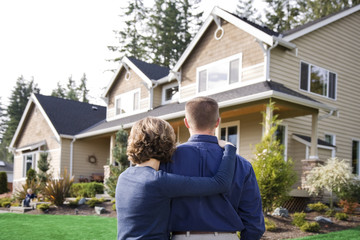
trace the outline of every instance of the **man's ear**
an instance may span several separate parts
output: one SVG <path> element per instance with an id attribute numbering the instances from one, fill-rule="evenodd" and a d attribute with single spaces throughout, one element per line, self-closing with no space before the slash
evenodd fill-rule
<path id="1" fill-rule="evenodd" d="M 187 128 L 190 129 L 190 127 L 186 118 L 184 118 L 184 123 Z"/>
<path id="2" fill-rule="evenodd" d="M 221 118 L 219 117 L 216 123 L 215 127 L 216 129 L 219 125 L 221 121 Z"/>

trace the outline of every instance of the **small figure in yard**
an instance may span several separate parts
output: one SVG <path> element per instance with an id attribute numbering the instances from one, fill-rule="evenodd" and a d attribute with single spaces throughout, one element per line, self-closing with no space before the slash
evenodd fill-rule
<path id="1" fill-rule="evenodd" d="M 36 197 L 31 188 L 30 188 L 26 190 L 28 191 L 27 192 L 24 202 L 24 207 L 30 207 L 30 200 L 35 198 Z"/>

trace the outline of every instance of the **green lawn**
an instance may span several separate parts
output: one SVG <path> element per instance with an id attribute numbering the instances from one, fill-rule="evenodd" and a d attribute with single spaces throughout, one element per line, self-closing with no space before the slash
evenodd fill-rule
<path id="1" fill-rule="evenodd" d="M 34 215 L 10 213 L 0 213 L 0 240 L 24 240 L 22 239 L 30 240 L 68 240 L 72 239 L 77 240 L 81 239 L 92 240 L 90 239 L 98 240 L 105 239 L 107 240 L 116 239 L 117 231 L 117 227 L 116 218 L 103 217 L 97 216 L 84 216 L 62 215 Z"/>
<path id="2" fill-rule="evenodd" d="M 301 238 L 291 239 L 294 240 L 359 240 L 360 238 L 360 226 L 355 228 L 341 231 L 329 233 L 327 234 L 315 235 L 307 237 Z"/>

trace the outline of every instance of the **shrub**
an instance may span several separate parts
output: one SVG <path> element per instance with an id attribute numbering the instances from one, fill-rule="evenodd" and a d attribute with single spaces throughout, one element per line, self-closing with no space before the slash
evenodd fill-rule
<path id="1" fill-rule="evenodd" d="M 35 170 L 31 168 L 27 171 L 26 175 L 27 179 L 26 180 L 27 184 L 29 185 L 31 181 L 37 182 L 37 174 Z"/>
<path id="2" fill-rule="evenodd" d="M 77 207 L 78 205 L 78 203 L 81 198 L 82 197 L 78 197 L 73 201 L 69 201 L 69 206 L 72 207 Z"/>
<path id="3" fill-rule="evenodd" d="M 344 221 L 348 219 L 348 215 L 345 213 L 336 213 L 335 215 L 335 219 Z"/>
<path id="4" fill-rule="evenodd" d="M 97 195 L 95 194 L 100 194 L 104 193 L 104 185 L 101 183 L 96 182 L 93 182 L 89 183 L 77 183 L 72 185 L 70 189 L 70 196 L 77 197 L 94 197 Z"/>
<path id="5" fill-rule="evenodd" d="M 339 191 L 336 191 L 336 194 L 339 199 L 345 200 L 349 202 L 355 202 L 360 203 L 360 179 L 354 178 L 353 178 L 347 182 Z"/>
<path id="6" fill-rule="evenodd" d="M 116 211 L 116 206 L 115 202 L 112 206 L 112 210 L 115 211 Z"/>
<path id="7" fill-rule="evenodd" d="M 358 206 L 359 208 L 360 206 L 360 204 L 356 203 L 358 202 L 350 202 L 346 200 L 341 200 L 340 199 L 339 206 L 343 208 L 343 212 L 350 214 L 353 214 Z"/>
<path id="8" fill-rule="evenodd" d="M 329 209 L 330 208 L 326 205 L 320 202 L 316 202 L 318 203 L 308 204 L 308 207 L 313 211 L 319 212 L 323 212 Z"/>
<path id="9" fill-rule="evenodd" d="M 1 203 L 1 207 L 10 207 L 11 205 L 11 201 L 9 200 L 7 201 L 2 201 Z"/>
<path id="10" fill-rule="evenodd" d="M 0 194 L 2 194 L 8 192 L 7 185 L 7 176 L 6 172 L 0 172 Z"/>
<path id="11" fill-rule="evenodd" d="M 306 218 L 306 213 L 303 212 L 299 213 L 301 212 L 296 212 L 295 214 L 294 212 L 292 224 L 298 227 L 300 227 L 306 223 L 305 216 Z"/>
<path id="12" fill-rule="evenodd" d="M 320 228 L 320 226 L 318 222 L 305 222 L 300 228 L 302 231 L 307 232 L 319 232 Z"/>
<path id="13" fill-rule="evenodd" d="M 6 207 L 6 206 L 9 202 L 11 205 L 11 199 L 7 197 L 3 198 L 0 198 L 0 206 L 2 207 Z"/>
<path id="14" fill-rule="evenodd" d="M 42 203 L 44 204 L 41 204 L 37 205 L 37 209 L 39 209 L 43 211 L 47 210 L 51 207 L 50 206 L 49 204 Z"/>
<path id="15" fill-rule="evenodd" d="M 99 199 L 95 198 L 92 198 L 86 202 L 86 204 L 93 208 L 96 206 L 94 205 L 100 204 L 104 202 L 104 199 L 103 198 Z"/>
<path id="16" fill-rule="evenodd" d="M 266 218 L 264 219 L 265 221 L 265 227 L 267 231 L 274 231 L 278 228 L 277 227 L 275 222 L 270 220 L 271 219 Z"/>
<path id="17" fill-rule="evenodd" d="M 325 214 L 325 215 L 329 217 L 333 217 L 335 215 L 335 211 L 336 210 L 330 209 L 326 211 Z"/>
<path id="18" fill-rule="evenodd" d="M 26 181 L 26 183 L 22 185 L 21 184 L 21 188 L 16 190 L 15 198 L 21 202 L 21 201 L 25 199 L 27 193 L 27 189 L 31 188 L 33 192 L 36 196 L 39 190 L 39 186 L 36 181 L 32 180 L 34 181 Z"/>
<path id="19" fill-rule="evenodd" d="M 49 180 L 45 188 L 44 189 L 44 194 L 50 201 L 51 202 L 57 206 L 59 206 L 63 205 L 65 199 L 69 194 L 70 188 L 74 180 L 74 178 L 69 176 L 66 169 L 65 170 L 60 179 L 58 180 L 53 179 Z"/>

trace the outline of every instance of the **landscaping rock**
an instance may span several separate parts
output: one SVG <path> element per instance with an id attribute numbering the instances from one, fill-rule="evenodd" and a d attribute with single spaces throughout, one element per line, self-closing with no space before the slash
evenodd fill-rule
<path id="1" fill-rule="evenodd" d="M 101 207 L 95 206 L 95 212 L 100 215 L 101 214 L 106 212 L 105 208 L 103 207 Z"/>
<path id="2" fill-rule="evenodd" d="M 78 201 L 78 205 L 82 205 L 85 204 L 86 200 L 86 198 L 83 198 Z"/>
<path id="3" fill-rule="evenodd" d="M 278 207 L 280 208 L 276 208 L 274 212 L 273 211 L 272 216 L 278 216 L 285 217 L 289 217 L 289 214 L 287 209 L 286 208 Z"/>
<path id="4" fill-rule="evenodd" d="M 314 220 L 317 222 L 322 223 L 331 223 L 332 225 L 333 221 L 332 223 L 331 219 L 321 216 L 316 216 Z"/>

